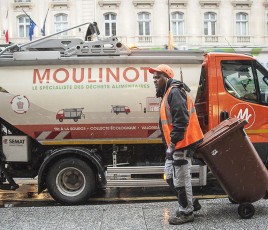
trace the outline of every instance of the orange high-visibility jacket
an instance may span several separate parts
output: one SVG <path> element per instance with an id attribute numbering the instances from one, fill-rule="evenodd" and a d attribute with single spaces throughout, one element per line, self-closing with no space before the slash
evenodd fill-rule
<path id="1" fill-rule="evenodd" d="M 189 122 L 184 135 L 184 139 L 175 143 L 175 149 L 179 149 L 184 148 L 201 140 L 204 136 L 200 127 L 196 112 L 193 101 L 191 99 L 188 94 L 187 97 L 187 105 L 189 116 Z M 173 87 L 171 86 L 167 91 L 162 100 L 160 108 L 160 116 L 162 127 L 163 134 L 167 145 L 170 146 L 171 139 L 170 134 L 172 130 L 173 126 L 172 125 L 172 117 L 170 112 L 170 108 L 168 102 L 168 96 L 170 92 Z"/>

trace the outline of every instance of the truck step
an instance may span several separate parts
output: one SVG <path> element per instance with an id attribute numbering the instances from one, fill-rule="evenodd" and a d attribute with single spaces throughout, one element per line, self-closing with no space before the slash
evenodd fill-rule
<path id="1" fill-rule="evenodd" d="M 162 179 L 148 179 L 148 177 L 144 178 L 132 178 L 132 175 L 143 175 L 141 174 L 149 175 L 147 174 L 157 175 L 155 174 L 163 175 L 164 170 L 164 166 L 144 166 L 140 167 L 107 167 L 106 175 L 107 179 L 107 183 L 106 187 L 158 187 L 167 186 L 166 180 Z M 207 181 L 207 166 L 193 165 L 191 169 L 192 179 L 192 186 L 202 186 L 206 185 Z"/>

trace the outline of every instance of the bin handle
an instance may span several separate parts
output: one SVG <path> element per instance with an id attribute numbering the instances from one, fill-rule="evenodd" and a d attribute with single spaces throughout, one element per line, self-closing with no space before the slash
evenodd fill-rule
<path id="1" fill-rule="evenodd" d="M 234 123 L 232 123 L 226 126 L 224 126 L 219 129 L 215 130 L 216 128 L 211 129 L 212 132 L 216 133 L 217 130 L 217 132 L 222 131 L 222 130 L 227 128 L 228 129 L 233 127 L 237 124 Z M 223 122 L 227 121 L 226 120 L 235 119 L 236 119 L 236 121 L 240 124 L 238 125 L 243 126 L 247 124 L 248 123 L 247 121 L 243 119 L 242 121 L 242 119 L 234 118 L 229 118 L 227 119 L 224 121 Z"/>

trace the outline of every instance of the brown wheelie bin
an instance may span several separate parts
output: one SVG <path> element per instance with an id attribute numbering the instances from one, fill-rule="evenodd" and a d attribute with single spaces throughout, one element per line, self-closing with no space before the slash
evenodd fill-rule
<path id="1" fill-rule="evenodd" d="M 268 173 L 266 168 L 255 149 L 244 130 L 244 126 L 248 123 L 244 120 L 240 120 L 236 118 L 231 118 L 222 122 L 217 126 L 205 134 L 203 143 L 199 146 L 195 156 L 202 159 L 207 165 L 222 187 L 228 196 L 231 202 L 239 204 L 238 212 L 241 217 L 245 219 L 251 218 L 255 212 L 255 207 L 250 203 L 257 201 L 262 198 L 267 198 L 268 192 Z"/>

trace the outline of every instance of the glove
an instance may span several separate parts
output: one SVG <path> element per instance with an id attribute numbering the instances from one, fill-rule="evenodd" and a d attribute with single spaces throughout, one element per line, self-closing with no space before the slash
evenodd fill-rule
<path id="1" fill-rule="evenodd" d="M 166 153 L 166 161 L 168 159 L 169 160 L 173 160 L 173 154 L 175 151 L 175 144 L 174 144 L 171 142 L 170 146 L 167 148 Z"/>

